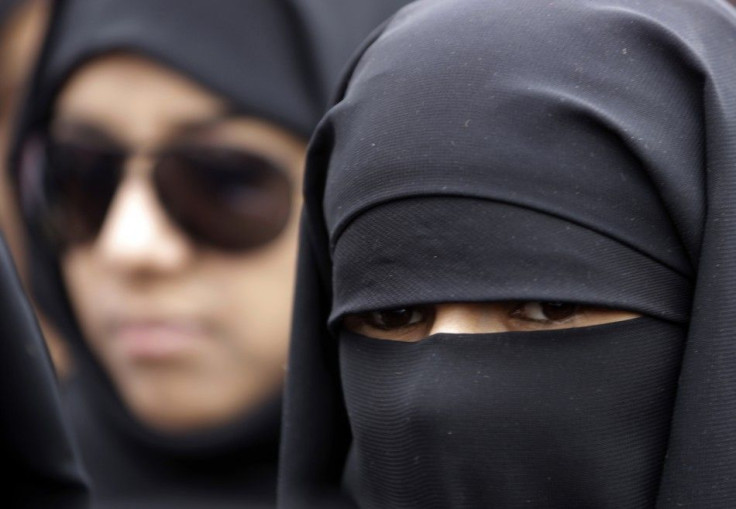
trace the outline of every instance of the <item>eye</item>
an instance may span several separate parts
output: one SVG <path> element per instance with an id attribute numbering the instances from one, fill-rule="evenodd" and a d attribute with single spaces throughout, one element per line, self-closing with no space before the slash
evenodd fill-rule
<path id="1" fill-rule="evenodd" d="M 343 320 L 343 327 L 354 332 L 373 338 L 403 341 L 417 341 L 427 336 L 433 322 L 435 310 L 433 306 L 416 306 L 412 307 L 379 310 L 351 315 L 347 315 Z"/>
<path id="2" fill-rule="evenodd" d="M 524 302 L 516 305 L 512 310 L 510 314 L 513 318 L 534 322 L 543 323 L 565 322 L 579 314 L 581 310 L 580 305 L 572 303 L 554 302 Z"/>
<path id="3" fill-rule="evenodd" d="M 390 330 L 399 329 L 411 326 L 427 320 L 430 313 L 427 308 L 419 307 L 411 307 L 407 308 L 403 308 L 375 311 L 362 314 L 361 317 L 367 325 L 383 330 Z"/>

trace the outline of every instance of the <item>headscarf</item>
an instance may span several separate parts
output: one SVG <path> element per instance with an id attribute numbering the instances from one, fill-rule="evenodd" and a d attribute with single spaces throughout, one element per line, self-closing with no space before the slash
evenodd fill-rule
<path id="1" fill-rule="evenodd" d="M 3 505 L 7 507 L 81 509 L 88 507 L 88 496 L 85 478 L 80 467 L 77 451 L 72 446 L 68 427 L 61 406 L 56 377 L 32 310 L 26 299 L 13 266 L 11 257 L 4 240 L 0 234 L 0 359 L 2 363 L 0 390 L 0 449 L 7 467 L 4 473 Z"/>
<path id="2" fill-rule="evenodd" d="M 91 58 L 117 51 L 137 53 L 184 74 L 229 101 L 238 112 L 270 121 L 307 139 L 328 101 L 329 91 L 341 67 L 362 38 L 391 13 L 397 1 L 378 1 L 373 8 L 349 9 L 353 1 L 245 0 L 62 0 L 57 3 L 20 126 L 13 160 L 18 163 L 20 148 L 28 134 L 48 124 L 54 101 L 70 75 Z M 67 387 L 67 399 L 85 462 L 92 475 L 96 507 L 209 507 L 257 507 L 274 505 L 277 450 L 281 400 L 276 397 L 261 407 L 215 429 L 172 435 L 149 429 L 132 416 L 82 336 L 63 286 L 56 257 L 33 224 L 29 225 L 32 280 L 35 295 L 42 308 L 70 343 L 76 372 Z"/>
<path id="3" fill-rule="evenodd" d="M 721 1 L 563 0 L 420 0 L 400 11 L 355 56 L 334 103 L 314 135 L 308 156 L 298 280 L 283 429 L 279 495 L 281 508 L 317 507 L 347 491 L 360 508 L 540 507 L 549 508 L 731 508 L 736 501 L 736 318 L 733 289 L 736 283 L 736 18 L 732 7 Z M 574 329 L 488 334 L 437 334 L 416 343 L 374 340 L 339 327 L 345 314 L 436 303 L 494 301 L 572 302 L 632 311 L 643 316 L 627 321 Z"/>
<path id="4" fill-rule="evenodd" d="M 21 0 L 2 0 L 0 3 L 0 30 L 7 20 L 11 17 L 13 13 L 15 8 L 20 1 Z"/>

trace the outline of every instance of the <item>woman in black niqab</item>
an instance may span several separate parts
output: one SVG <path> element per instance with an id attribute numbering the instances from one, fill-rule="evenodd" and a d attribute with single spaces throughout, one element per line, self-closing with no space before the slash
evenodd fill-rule
<path id="1" fill-rule="evenodd" d="M 198 507 L 273 507 L 281 400 L 279 390 L 229 421 L 171 433 L 143 422 L 122 397 L 120 388 L 83 333 L 60 268 L 60 250 L 50 243 L 32 193 L 22 186 L 35 176 L 34 142 L 52 127 L 62 93 L 81 68 L 98 58 L 120 53 L 137 55 L 185 77 L 227 104 L 228 112 L 270 123 L 306 141 L 327 102 L 328 92 L 339 70 L 361 38 L 391 13 L 397 2 L 379 2 L 354 11 L 348 8 L 353 2 L 270 0 L 190 0 L 61 0 L 55 6 L 52 21 L 19 128 L 13 166 L 29 232 L 32 280 L 37 301 L 71 346 L 73 373 L 65 387 L 66 401 L 85 464 L 91 475 L 95 507 L 179 508 Z M 233 302 L 219 302 L 215 306 L 233 308 Z"/>
<path id="2" fill-rule="evenodd" d="M 344 491 L 361 508 L 537 507 L 552 508 L 730 508 L 736 503 L 734 433 L 736 362 L 734 333 L 736 141 L 736 20 L 732 7 L 721 1 L 564 0 L 560 1 L 424 0 L 405 8 L 364 44 L 345 78 L 336 101 L 314 135 L 308 158 L 295 316 L 286 397 L 279 496 L 281 508 L 314 507 Z M 357 321 L 382 334 L 425 321 L 445 303 L 504 304 L 620 310 L 639 316 L 625 321 L 546 330 L 432 334 L 417 342 L 386 341 L 349 324 Z"/>

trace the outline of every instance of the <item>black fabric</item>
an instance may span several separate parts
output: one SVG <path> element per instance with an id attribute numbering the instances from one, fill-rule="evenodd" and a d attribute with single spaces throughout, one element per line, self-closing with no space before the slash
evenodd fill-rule
<path id="1" fill-rule="evenodd" d="M 365 212 L 355 219 L 340 238 L 333 253 L 334 303 L 331 318 L 335 326 L 343 314 L 448 301 L 482 302 L 490 300 L 557 301 L 582 302 L 598 306 L 633 310 L 670 321 L 685 322 L 689 316 L 691 287 L 689 277 L 642 253 L 599 233 L 553 216 L 508 204 L 455 197 L 435 197 L 398 200 Z"/>
<path id="2" fill-rule="evenodd" d="M 567 330 L 466 335 L 439 334 L 418 343 L 375 340 L 346 332 L 340 339 L 341 367 L 347 408 L 354 439 L 351 459 L 358 471 L 355 492 L 361 507 L 460 507 L 465 508 L 494 507 L 513 508 L 546 507 L 578 509 L 652 507 L 656 497 L 685 333 L 683 328 L 648 318 L 642 318 L 621 323 Z"/>
<path id="3" fill-rule="evenodd" d="M 56 508 L 81 509 L 88 507 L 86 479 L 80 467 L 78 453 L 72 446 L 69 429 L 62 410 L 55 373 L 30 305 L 25 298 L 4 239 L 0 236 L 0 340 L 0 359 L 2 363 L 0 389 L 0 449 L 4 463 L 2 503 L 4 507 L 36 509 Z"/>
<path id="4" fill-rule="evenodd" d="M 339 71 L 362 38 L 393 12 L 402 2 L 391 0 L 364 2 L 360 0 L 185 0 L 61 0 L 56 2 L 41 56 L 15 139 L 12 166 L 17 183 L 20 149 L 30 133 L 43 129 L 50 119 L 53 102 L 69 76 L 84 63 L 97 56 L 118 51 L 138 53 L 181 72 L 230 101 L 236 112 L 269 120 L 307 139 L 325 108 Z M 177 508 L 258 507 L 274 505 L 277 450 L 281 404 L 280 396 L 222 427 L 189 434 L 170 435 L 154 431 L 138 422 L 129 412 L 82 337 L 62 283 L 55 253 L 44 243 L 36 224 L 28 224 L 33 286 L 37 301 L 70 343 L 76 370 L 65 391 L 76 435 L 92 478 L 95 507 Z"/>
<path id="5" fill-rule="evenodd" d="M 736 282 L 736 200 L 736 19 L 732 8 L 722 1 L 542 0 L 421 0 L 404 9 L 370 38 L 353 60 L 334 103 L 313 138 L 308 158 L 299 270 L 282 439 L 280 508 L 318 507 L 323 496 L 333 500 L 347 492 L 359 507 L 635 507 L 727 509 L 736 505 L 736 349 L 732 292 Z M 425 303 L 532 299 L 595 304 L 638 312 L 645 318 L 579 330 L 458 337 L 440 335 L 416 344 L 390 344 L 341 332 L 340 319 L 347 313 Z M 495 386 L 485 385 L 484 373 L 495 377 Z"/>

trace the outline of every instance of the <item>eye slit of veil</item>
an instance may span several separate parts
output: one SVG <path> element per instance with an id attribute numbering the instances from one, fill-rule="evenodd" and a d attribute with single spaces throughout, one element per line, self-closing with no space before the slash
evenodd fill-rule
<path id="1" fill-rule="evenodd" d="M 383 309 L 345 315 L 342 324 L 344 329 L 372 338 L 403 341 L 418 341 L 436 333 L 486 333 L 575 328 L 598 325 L 635 318 L 640 315 L 628 311 L 602 308 L 569 302 L 541 301 L 504 301 L 489 303 L 459 303 L 422 305 Z"/>

